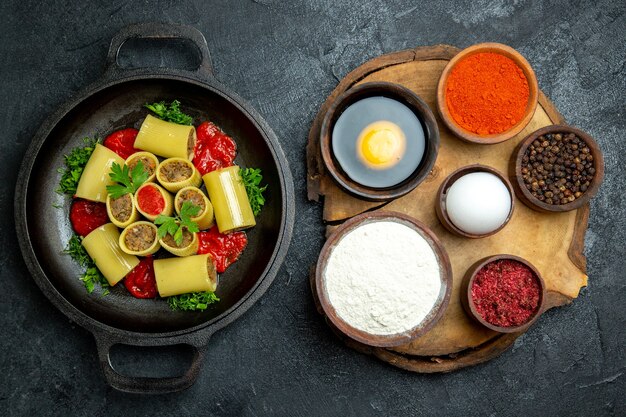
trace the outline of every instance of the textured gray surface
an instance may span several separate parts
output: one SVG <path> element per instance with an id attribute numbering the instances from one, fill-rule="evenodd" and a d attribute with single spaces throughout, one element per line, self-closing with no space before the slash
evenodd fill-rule
<path id="1" fill-rule="evenodd" d="M 626 7 L 623 1 L 565 2 L 482 0 L 445 5 L 440 2 L 374 1 L 354 6 L 352 1 L 218 1 L 209 5 L 202 1 L 94 2 L 66 1 L 61 8 L 44 2 L 6 0 L 0 6 L 2 41 L 0 45 L 2 135 L 0 142 L 1 272 L 0 330 L 0 415 L 114 416 L 225 415 L 353 416 L 380 415 L 626 415 L 626 225 L 626 197 L 624 151 L 626 72 Z M 307 283 L 307 267 L 315 261 L 322 244 L 321 206 L 306 202 L 304 148 L 309 127 L 321 103 L 343 76 L 353 68 L 378 54 L 421 45 L 447 43 L 463 47 L 480 41 L 500 41 L 522 51 L 536 71 L 541 89 L 551 98 L 568 121 L 595 136 L 604 152 L 607 166 L 605 183 L 593 204 L 585 251 L 588 258 L 589 285 L 572 305 L 548 312 L 509 352 L 486 364 L 447 375 L 417 375 L 399 370 L 347 349 L 335 338 L 314 311 Z M 209 358 L 196 385 L 186 392 L 151 398 L 122 394 L 107 388 L 101 376 L 91 335 L 71 323 L 47 301 L 28 274 L 14 241 L 12 198 L 19 162 L 36 128 L 57 106 L 101 74 L 108 42 L 119 28 L 130 23 L 155 20 L 193 24 L 206 35 L 219 79 L 252 103 L 274 128 L 291 162 L 297 190 L 297 214 L 295 237 L 285 265 L 269 291 L 246 315 L 214 337 L 207 352 Z M 155 372 L 167 372 L 180 366 L 180 358 L 169 355 L 153 366 Z M 119 365 L 132 368 L 143 352 L 121 352 Z"/>

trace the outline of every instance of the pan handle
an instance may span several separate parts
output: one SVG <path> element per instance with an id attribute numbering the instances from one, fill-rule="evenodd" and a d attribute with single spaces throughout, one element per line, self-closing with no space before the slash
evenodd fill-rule
<path id="1" fill-rule="evenodd" d="M 210 54 L 206 40 L 203 34 L 195 28 L 190 26 L 155 22 L 149 23 L 142 23 L 125 26 L 112 38 L 106 59 L 105 76 L 109 78 L 120 78 L 129 73 L 140 71 L 142 69 L 125 69 L 119 66 L 117 59 L 120 49 L 126 41 L 136 38 L 139 39 L 178 39 L 189 40 L 197 47 L 200 58 L 200 65 L 194 70 L 175 70 L 177 74 L 183 73 L 194 78 L 199 78 L 203 80 L 209 79 L 214 77 Z"/>
<path id="2" fill-rule="evenodd" d="M 107 382 L 111 387 L 123 392 L 145 394 L 161 394 L 182 391 L 194 384 L 197 378 L 204 359 L 204 352 L 210 336 L 198 339 L 197 333 L 193 338 L 176 337 L 168 338 L 152 338 L 128 340 L 121 341 L 113 338 L 106 333 L 94 332 L 100 364 Z M 184 374 L 176 377 L 136 377 L 120 374 L 113 368 L 110 359 L 110 349 L 117 344 L 124 344 L 132 346 L 167 346 L 183 344 L 193 347 L 193 356 L 190 366 Z"/>

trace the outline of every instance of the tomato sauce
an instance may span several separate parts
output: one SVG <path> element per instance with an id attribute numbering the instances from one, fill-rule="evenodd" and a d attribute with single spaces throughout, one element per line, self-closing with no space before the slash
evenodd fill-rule
<path id="1" fill-rule="evenodd" d="M 197 140 L 194 152 L 193 162 L 202 176 L 209 172 L 222 168 L 232 166 L 237 152 L 236 143 L 218 127 L 211 122 L 203 122 L 196 128 Z"/>
<path id="2" fill-rule="evenodd" d="M 126 159 L 132 154 L 141 151 L 134 148 L 134 143 L 139 130 L 132 128 L 130 128 L 119 130 L 114 132 L 105 138 L 103 145 L 118 154 L 121 158 Z"/>
<path id="3" fill-rule="evenodd" d="M 243 232 L 235 232 L 227 234 L 223 234 L 219 233 L 217 226 L 213 226 L 209 231 L 203 231 L 198 233 L 199 243 L 199 247 L 198 254 L 204 254 L 209 253 L 213 259 L 218 273 L 222 273 L 233 263 L 237 260 L 247 245 L 247 235 Z"/>
<path id="4" fill-rule="evenodd" d="M 164 210 L 165 206 L 165 200 L 157 188 L 153 186 L 145 186 L 140 189 L 137 195 L 137 203 L 141 209 L 146 213 L 150 215 L 158 215 Z"/>
<path id="5" fill-rule="evenodd" d="M 86 236 L 95 229 L 109 222 L 105 203 L 94 202 L 77 198 L 72 203 L 70 211 L 70 221 L 75 232 L 81 236 Z"/>
<path id="6" fill-rule="evenodd" d="M 523 325 L 533 317 L 539 307 L 540 297 L 540 284 L 534 272 L 528 267 L 520 262 L 512 260 L 497 260 L 489 263 L 479 270 L 472 285 L 471 292 L 473 302 L 477 312 L 486 321 L 496 326 L 507 327 Z"/>
<path id="7" fill-rule="evenodd" d="M 124 279 L 124 284 L 127 289 L 134 297 L 143 299 L 150 298 L 155 298 L 157 294 L 156 283 L 152 256 L 148 256 L 140 260 L 142 261 L 130 272 L 126 276 Z"/>

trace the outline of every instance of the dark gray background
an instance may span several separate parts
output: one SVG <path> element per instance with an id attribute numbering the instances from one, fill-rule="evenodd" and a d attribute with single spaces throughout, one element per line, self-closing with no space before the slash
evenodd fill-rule
<path id="1" fill-rule="evenodd" d="M 350 416 L 387 415 L 626 415 L 626 280 L 626 197 L 624 157 L 625 101 L 626 7 L 623 1 L 580 2 L 469 0 L 447 5 L 440 2 L 382 1 L 359 2 L 346 0 L 302 1 L 177 1 L 111 2 L 4 0 L 0 6 L 0 45 L 2 138 L 0 142 L 1 268 L 0 327 L 0 415 L 170 416 L 223 415 Z M 593 201 L 585 251 L 588 258 L 589 285 L 572 305 L 550 311 L 504 355 L 486 364 L 447 375 L 419 375 L 402 371 L 342 346 L 315 312 L 307 282 L 307 267 L 316 260 L 322 241 L 321 206 L 305 201 L 305 145 L 309 126 L 325 98 L 348 71 L 379 54 L 422 45 L 446 43 L 463 47 L 482 41 L 506 42 L 524 54 L 537 72 L 540 87 L 555 103 L 569 123 L 588 131 L 600 144 L 606 158 L 606 179 L 598 197 Z M 14 240 L 12 197 L 19 163 L 34 132 L 45 117 L 75 93 L 101 75 L 109 39 L 125 24 L 154 20 L 194 25 L 206 35 L 218 78 L 254 105 L 273 127 L 288 156 L 295 179 L 297 202 L 296 232 L 285 265 L 266 295 L 248 313 L 214 337 L 207 352 L 207 361 L 196 385 L 181 394 L 146 397 L 117 393 L 105 385 L 98 366 L 93 338 L 54 308 L 30 278 Z M 180 361 L 166 358 L 153 367 L 158 371 L 174 370 Z M 130 351 L 117 360 L 122 365 L 131 366 L 141 355 Z"/>

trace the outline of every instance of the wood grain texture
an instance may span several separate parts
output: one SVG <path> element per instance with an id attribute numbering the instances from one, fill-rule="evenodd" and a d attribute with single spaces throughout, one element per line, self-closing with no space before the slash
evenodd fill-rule
<path id="1" fill-rule="evenodd" d="M 495 235 L 481 239 L 468 239 L 452 235 L 438 221 L 435 210 L 435 201 L 438 187 L 448 174 L 463 166 L 476 163 L 488 165 L 507 175 L 511 156 L 518 143 L 530 133 L 544 126 L 564 123 L 563 118 L 543 93 L 539 92 L 539 105 L 528 126 L 512 139 L 502 143 L 487 146 L 467 143 L 455 138 L 436 115 L 440 129 L 441 143 L 438 159 L 429 177 L 413 191 L 402 198 L 382 203 L 367 202 L 343 193 L 325 173 L 319 154 L 319 126 L 326 110 L 337 96 L 353 86 L 372 81 L 387 81 L 401 84 L 417 93 L 432 109 L 436 108 L 436 92 L 439 76 L 447 63 L 459 50 L 448 45 L 418 48 L 385 55 L 369 61 L 351 72 L 341 81 L 322 106 L 311 128 L 307 145 L 308 195 L 310 200 L 324 200 L 323 218 L 331 227 L 360 213 L 382 208 L 411 215 L 429 226 L 440 238 L 450 257 L 453 270 L 453 287 L 451 301 L 445 315 L 434 328 L 412 343 L 391 349 L 374 348 L 360 344 L 339 333 L 340 338 L 349 346 L 359 351 L 373 355 L 395 366 L 415 372 L 446 372 L 487 361 L 505 351 L 521 333 L 503 335 L 487 329 L 470 319 L 463 310 L 460 300 L 460 282 L 468 266 L 484 256 L 507 252 L 522 257 L 533 263 L 545 279 L 547 292 L 546 309 L 569 303 L 587 283 L 586 261 L 582 251 L 589 212 L 588 205 L 576 211 L 566 213 L 542 214 L 528 208 L 518 200 L 515 211 L 507 227 Z"/>

